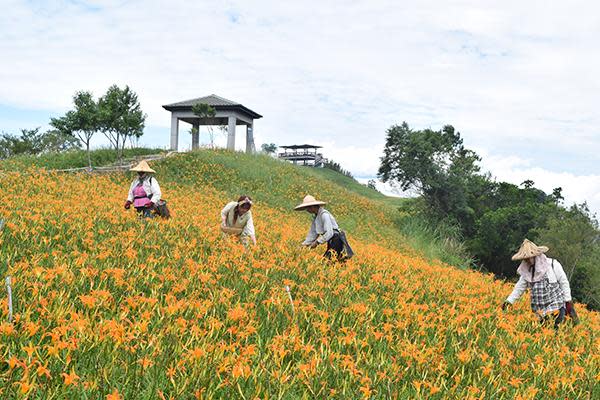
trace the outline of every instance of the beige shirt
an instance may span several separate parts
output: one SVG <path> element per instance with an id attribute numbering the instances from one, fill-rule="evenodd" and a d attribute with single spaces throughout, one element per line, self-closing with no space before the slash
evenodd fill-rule
<path id="1" fill-rule="evenodd" d="M 243 228 L 241 235 L 250 236 L 255 236 L 255 230 L 253 222 L 252 214 L 250 210 L 242 215 L 238 215 L 237 219 L 234 224 L 234 216 L 235 208 L 238 203 L 234 201 L 232 201 L 225 206 L 221 212 L 222 218 L 225 218 L 226 226 L 230 227 Z"/>

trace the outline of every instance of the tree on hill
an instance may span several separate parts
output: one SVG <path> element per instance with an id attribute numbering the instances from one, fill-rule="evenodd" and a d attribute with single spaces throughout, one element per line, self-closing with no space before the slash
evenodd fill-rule
<path id="1" fill-rule="evenodd" d="M 92 93 L 85 91 L 79 91 L 73 97 L 73 101 L 75 109 L 67 112 L 63 117 L 51 119 L 50 125 L 63 134 L 77 138 L 86 148 L 88 163 L 88 168 L 92 169 L 90 151 L 90 143 L 93 136 L 100 128 L 100 119 L 98 107 L 98 103 L 93 98 Z"/>
<path id="2" fill-rule="evenodd" d="M 274 143 L 263 143 L 261 146 L 261 148 L 263 152 L 268 154 L 272 154 L 276 153 L 278 146 Z"/>
<path id="3" fill-rule="evenodd" d="M 99 99 L 98 104 L 99 127 L 110 142 L 117 152 L 117 159 L 122 159 L 123 150 L 128 139 L 137 138 L 142 137 L 146 116 L 142 111 L 137 95 L 126 85 L 124 89 L 120 89 L 117 85 L 113 85 L 107 90 L 106 94 Z"/>
<path id="4" fill-rule="evenodd" d="M 444 126 L 442 130 L 436 131 L 430 129 L 420 130 L 413 130 L 404 122 L 400 125 L 395 125 L 388 129 L 385 148 L 378 174 L 382 181 L 398 183 L 403 190 L 414 189 L 423 196 L 430 212 L 438 219 L 450 218 L 462 225 L 473 223 L 474 211 L 471 199 L 480 196 L 489 189 L 488 181 L 480 175 L 478 163 L 480 159 L 477 154 L 465 148 L 459 132 L 449 125 Z"/>
<path id="5" fill-rule="evenodd" d="M 6 158 L 21 155 L 37 155 L 50 152 L 59 152 L 79 148 L 79 141 L 75 138 L 68 136 L 57 130 L 51 130 L 44 132 L 40 132 L 40 127 L 33 129 L 22 129 L 20 135 L 15 135 L 4 133 L 0 135 L 0 158 Z"/>
<path id="6" fill-rule="evenodd" d="M 338 163 L 332 160 L 329 160 L 323 164 L 324 168 L 326 168 L 335 171 L 353 179 L 355 179 L 354 178 L 350 171 L 346 170 Z"/>

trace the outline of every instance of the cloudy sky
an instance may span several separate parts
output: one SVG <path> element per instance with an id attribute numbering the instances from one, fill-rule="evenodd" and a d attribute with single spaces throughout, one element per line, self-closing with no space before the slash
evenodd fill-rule
<path id="1" fill-rule="evenodd" d="M 546 191 L 561 185 L 568 202 L 587 200 L 596 211 L 600 211 L 600 172 L 598 168 L 600 114 L 600 5 L 590 1 L 394 1 L 380 0 L 358 1 L 116 1 L 22 1 L 0 0 L 0 131 L 15 133 L 19 128 L 46 127 L 50 117 L 62 115 L 71 105 L 71 98 L 76 90 L 89 90 L 99 97 L 112 83 L 127 84 L 137 92 L 148 118 L 143 144 L 168 147 L 170 116 L 161 105 L 214 93 L 239 102 L 265 116 L 255 123 L 256 143 L 286 144 L 309 142 L 323 145 L 325 154 L 359 177 L 375 176 L 388 126 L 406 121 L 414 128 L 438 128 L 450 123 L 460 131 L 467 146 L 483 156 L 483 167 L 501 180 L 519 183 L 529 178 Z M 182 149 L 189 146 L 188 125 L 181 123 Z M 99 136 L 96 145 L 105 144 Z"/>

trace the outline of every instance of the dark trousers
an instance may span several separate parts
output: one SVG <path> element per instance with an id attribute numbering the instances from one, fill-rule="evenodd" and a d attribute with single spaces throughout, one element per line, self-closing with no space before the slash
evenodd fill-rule
<path id="1" fill-rule="evenodd" d="M 327 249 L 323 256 L 328 259 L 332 259 L 331 258 L 334 252 L 338 261 L 343 261 L 344 259 L 342 252 L 344 248 L 344 244 L 341 238 L 339 233 L 335 232 L 333 236 L 327 243 Z"/>
<path id="2" fill-rule="evenodd" d="M 142 207 L 136 207 L 136 211 L 138 212 L 138 216 L 141 218 L 153 218 L 154 216 L 151 211 L 152 211 L 152 208 Z"/>
<path id="3" fill-rule="evenodd" d="M 559 312 L 554 321 L 554 329 L 558 329 L 559 325 L 564 322 L 566 313 L 566 311 L 565 307 L 559 308 Z M 541 318 L 541 323 L 546 324 L 551 321 L 551 317 L 547 315 Z"/>

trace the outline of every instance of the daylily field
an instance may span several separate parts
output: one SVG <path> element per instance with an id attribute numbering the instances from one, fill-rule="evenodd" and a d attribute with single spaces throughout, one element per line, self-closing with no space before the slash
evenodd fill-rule
<path id="1" fill-rule="evenodd" d="M 568 323 L 558 331 L 540 325 L 528 308 L 528 296 L 506 313 L 499 308 L 512 286 L 475 271 L 465 271 L 427 259 L 407 248 L 394 226 L 393 207 L 342 188 L 302 169 L 261 158 L 223 152 L 198 152 L 152 164 L 172 212 L 173 219 L 142 221 L 122 207 L 132 176 L 128 174 L 100 175 L 50 173 L 39 169 L 0 172 L 1 194 L 0 217 L 7 221 L 0 235 L 0 275 L 13 277 L 15 320 L 9 324 L 6 291 L 0 290 L 0 399 L 215 399 L 219 398 L 268 399 L 360 398 L 485 399 L 600 399 L 600 315 L 578 306 L 581 324 L 575 327 Z M 312 251 L 298 247 L 310 224 L 309 214 L 290 211 L 307 193 L 331 202 L 329 207 L 347 233 L 357 256 L 345 264 L 328 263 L 320 257 L 325 248 Z M 220 208 L 241 193 L 253 196 L 258 246 L 247 251 L 242 246 L 221 236 L 218 226 Z"/>

